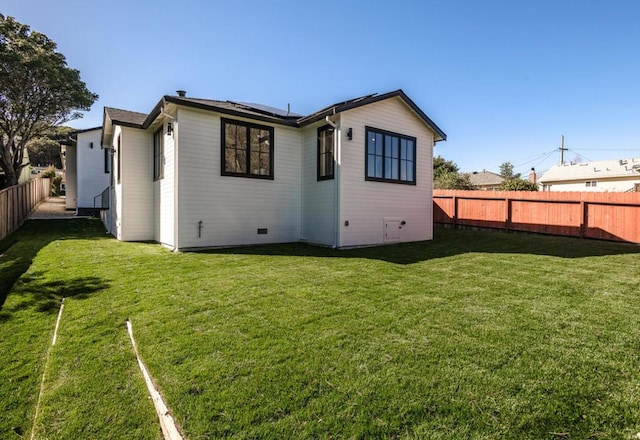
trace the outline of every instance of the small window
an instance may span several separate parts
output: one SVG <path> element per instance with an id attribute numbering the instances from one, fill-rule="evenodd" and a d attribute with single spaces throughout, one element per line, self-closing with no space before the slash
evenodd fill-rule
<path id="1" fill-rule="evenodd" d="M 153 176 L 154 180 L 158 180 L 163 178 L 164 159 L 163 142 L 164 133 L 163 132 L 163 125 L 158 130 L 154 132 L 153 139 L 153 147 L 154 161 Z"/>
<path id="2" fill-rule="evenodd" d="M 104 151 L 104 173 L 110 173 L 111 165 L 111 163 L 110 152 L 108 148 L 105 148 Z"/>
<path id="3" fill-rule="evenodd" d="M 597 181 L 593 180 L 595 181 L 586 181 L 585 185 L 587 186 L 585 187 L 596 187 L 597 185 Z"/>
<path id="4" fill-rule="evenodd" d="M 365 152 L 366 156 L 365 167 L 365 180 L 410 184 L 416 184 L 416 138 L 369 127 L 366 127 L 366 139 Z"/>
<path id="5" fill-rule="evenodd" d="M 121 135 L 119 135 L 117 141 L 117 154 L 118 158 L 117 175 L 117 182 L 119 183 L 121 182 L 122 168 L 122 162 L 121 139 Z"/>
<path id="6" fill-rule="evenodd" d="M 318 128 L 317 133 L 318 133 L 317 164 L 317 181 L 326 180 L 334 178 L 334 129 L 329 125 L 328 125 Z"/>
<path id="7" fill-rule="evenodd" d="M 226 176 L 246 177 L 268 179 L 274 179 L 274 127 L 263 126 L 246 122 L 222 119 L 221 142 L 221 157 L 222 163 L 221 175 Z"/>

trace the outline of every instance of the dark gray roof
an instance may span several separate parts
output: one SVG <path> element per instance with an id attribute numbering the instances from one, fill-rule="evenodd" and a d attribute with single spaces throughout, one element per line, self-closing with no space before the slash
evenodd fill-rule
<path id="1" fill-rule="evenodd" d="M 305 117 L 298 119 L 298 125 L 303 126 L 317 121 L 323 119 L 327 116 L 373 103 L 394 97 L 399 97 L 441 138 L 440 140 L 446 140 L 446 135 L 419 107 L 400 89 L 383 94 L 372 94 L 334 104 Z"/>
<path id="2" fill-rule="evenodd" d="M 495 173 L 486 171 L 480 172 L 474 172 L 469 174 L 470 180 L 473 185 L 477 186 L 481 186 L 500 185 L 504 181 L 503 177 Z"/>
<path id="3" fill-rule="evenodd" d="M 208 110 L 218 111 L 225 114 L 248 117 L 257 120 L 287 125 L 296 126 L 296 121 L 300 116 L 296 114 L 291 114 L 287 116 L 285 111 L 266 106 L 228 101 L 223 101 L 206 99 L 171 96 L 166 95 L 151 113 L 144 124 L 147 125 L 152 122 L 159 113 L 162 106 L 163 101 L 176 104 L 181 105 Z"/>
<path id="4" fill-rule="evenodd" d="M 136 112 L 120 109 L 108 107 L 104 108 L 105 115 L 109 116 L 113 124 L 117 124 L 134 128 L 144 128 L 143 125 L 148 115 L 144 113 Z"/>
<path id="5" fill-rule="evenodd" d="M 95 127 L 75 130 L 71 132 L 70 131 L 70 135 L 83 133 L 96 130 L 101 130 L 102 128 L 102 126 L 99 126 Z"/>
<path id="6" fill-rule="evenodd" d="M 113 123 L 136 128 L 148 128 L 161 112 L 166 103 L 171 103 L 184 106 L 219 112 L 225 114 L 249 118 L 261 121 L 297 127 L 301 127 L 323 119 L 334 114 L 394 97 L 399 97 L 438 135 L 437 141 L 446 139 L 446 135 L 401 89 L 384 94 L 372 94 L 340 102 L 324 108 L 310 115 L 301 117 L 301 115 L 261 104 L 195 98 L 167 95 L 163 97 L 148 115 L 141 113 L 105 107 L 105 114 L 109 115 Z"/>
<path id="7" fill-rule="evenodd" d="M 235 104 L 247 107 L 253 109 L 257 111 L 262 112 L 276 116 L 285 117 L 299 118 L 305 115 L 295 113 L 288 110 L 281 109 L 263 104 L 242 102 L 228 101 Z"/>

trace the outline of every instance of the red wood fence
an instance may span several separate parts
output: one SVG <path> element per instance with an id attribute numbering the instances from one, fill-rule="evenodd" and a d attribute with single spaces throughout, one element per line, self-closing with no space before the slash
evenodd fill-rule
<path id="1" fill-rule="evenodd" d="M 640 193 L 551 192 L 488 191 L 434 190 L 434 223 L 530 232 L 640 243 Z"/>
<path id="2" fill-rule="evenodd" d="M 27 218 L 37 205 L 51 195 L 51 180 L 48 178 L 37 178 L 20 185 L 10 187 L 0 191 L 0 240 L 4 238 L 19 227 Z"/>

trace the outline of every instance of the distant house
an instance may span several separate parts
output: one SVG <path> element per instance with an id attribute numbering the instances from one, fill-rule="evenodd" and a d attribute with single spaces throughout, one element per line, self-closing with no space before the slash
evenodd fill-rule
<path id="1" fill-rule="evenodd" d="M 484 170 L 480 172 L 475 171 L 469 174 L 470 181 L 477 189 L 482 190 L 498 190 L 503 181 L 503 177 L 496 173 L 490 172 Z"/>
<path id="2" fill-rule="evenodd" d="M 370 95 L 334 104 L 307 116 L 258 104 L 190 98 L 180 91 L 177 96 L 164 96 L 149 114 L 105 107 L 102 145 L 113 153 L 113 174 L 109 210 L 103 211 L 102 218 L 109 231 L 121 241 L 153 240 L 173 250 L 299 241 L 335 247 L 347 247 L 432 239 L 432 164 L 434 143 L 447 139 L 445 134 L 401 89 L 390 93 Z"/>
<path id="3" fill-rule="evenodd" d="M 581 191 L 604 192 L 627 192 L 640 191 L 640 158 L 602 161 L 583 163 L 569 163 L 553 166 L 539 179 L 543 191 Z"/>
<path id="4" fill-rule="evenodd" d="M 85 215 L 97 212 L 102 204 L 101 194 L 110 187 L 111 179 L 110 175 L 111 159 L 109 151 L 101 148 L 101 142 L 102 126 L 88 129 L 72 132 L 69 139 L 63 142 L 65 183 L 66 191 L 65 205 L 67 210 L 76 210 L 77 215 Z"/>

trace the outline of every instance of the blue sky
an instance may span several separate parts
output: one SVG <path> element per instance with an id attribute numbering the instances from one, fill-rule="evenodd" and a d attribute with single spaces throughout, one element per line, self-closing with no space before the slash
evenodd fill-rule
<path id="1" fill-rule="evenodd" d="M 376 92 L 381 93 L 401 88 L 448 134 L 448 141 L 437 144 L 436 153 L 457 163 L 463 171 L 499 170 L 499 164 L 510 160 L 523 175 L 533 166 L 542 172 L 559 161 L 560 135 L 565 134 L 566 159 L 583 161 L 640 157 L 640 1 L 487 0 L 359 1 L 174 1 L 0 0 L 0 10 L 54 40 L 70 66 L 79 69 L 90 90 L 101 95 L 89 113 L 68 125 L 81 129 L 101 125 L 104 105 L 148 113 L 162 96 L 183 88 L 193 97 L 257 102 L 285 109 L 290 102 L 292 111 L 306 114 L 338 101 Z"/>

